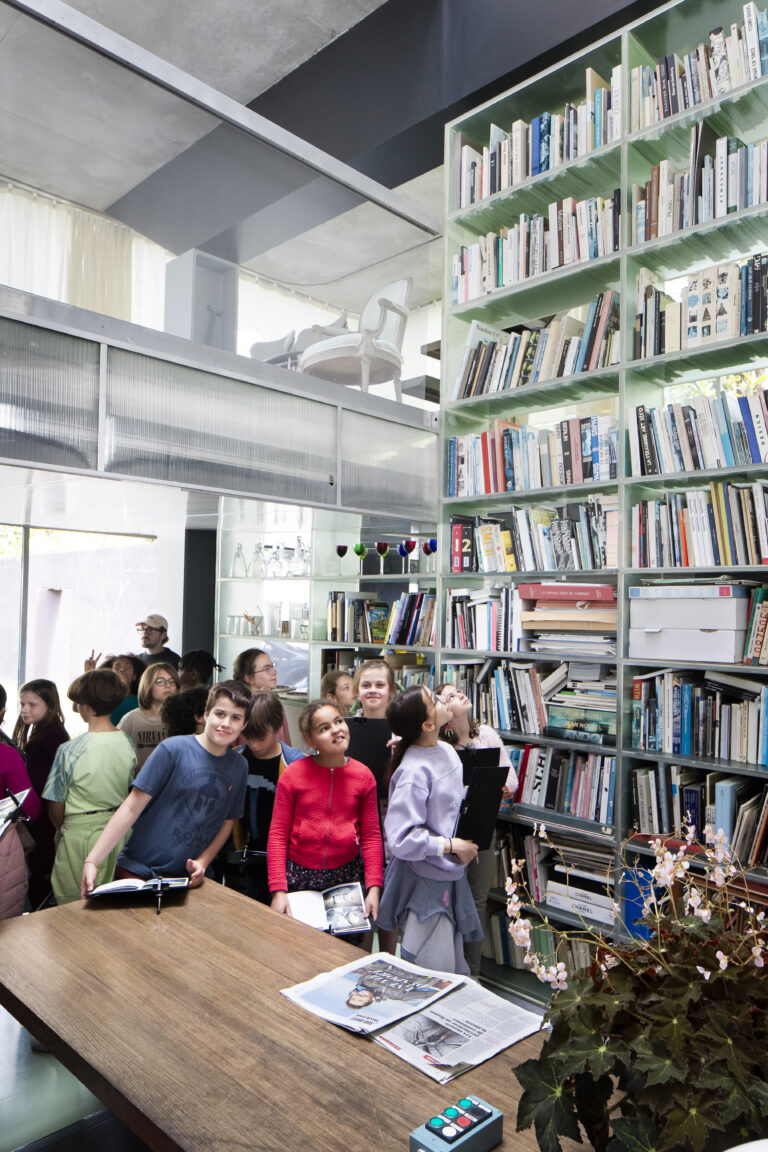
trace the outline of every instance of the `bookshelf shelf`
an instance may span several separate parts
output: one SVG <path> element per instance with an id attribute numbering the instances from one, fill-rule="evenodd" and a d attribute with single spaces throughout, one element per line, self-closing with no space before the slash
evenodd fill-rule
<path id="1" fill-rule="evenodd" d="M 452 424 L 461 420 L 468 423 L 479 421 L 488 416 L 498 414 L 501 409 L 508 413 L 533 409 L 542 410 L 568 403 L 578 403 L 600 396 L 612 397 L 618 395 L 619 373 L 617 368 L 606 368 L 542 381 L 515 389 L 478 395 L 469 399 L 455 402 L 446 407 L 445 416 Z"/>
<path id="2" fill-rule="evenodd" d="M 660 387 L 677 384 L 750 366 L 756 361 L 764 359 L 768 353 L 768 333 L 763 332 L 753 334 L 730 341 L 719 341 L 658 356 L 629 361 L 626 367 L 626 377 L 632 379 L 648 378 Z"/>
<path id="3" fill-rule="evenodd" d="M 461 497 L 452 497 L 450 501 L 458 509 L 479 510 L 487 508 L 491 509 L 497 505 L 520 505 L 533 503 L 539 505 L 550 507 L 560 506 L 565 502 L 577 501 L 592 494 L 618 492 L 618 480 L 609 480 L 604 482 L 575 484 L 568 487 L 566 496 L 562 487 L 537 488 Z"/>
<path id="4" fill-rule="evenodd" d="M 726 216 L 632 247 L 627 254 L 630 261 L 662 278 L 673 278 L 697 267 L 704 267 L 751 254 L 753 250 L 765 248 L 768 243 L 768 221 L 765 203 Z"/>
<path id="5" fill-rule="evenodd" d="M 589 821 L 563 813 L 530 805 L 516 804 L 513 820 L 530 824 L 543 823 L 551 830 L 567 834 L 579 833 L 599 843 L 611 843 L 615 840 L 613 828 L 595 821 Z M 615 749 L 604 748 L 599 745 L 592 745 L 590 750 L 615 753 Z M 572 746 L 586 752 L 589 746 L 574 741 Z M 536 742 L 541 744 L 544 740 L 539 738 Z M 503 816 L 499 819 L 509 819 Z"/>
<path id="6" fill-rule="evenodd" d="M 497 964 L 484 956 L 481 967 L 481 982 L 491 988 L 498 988 L 511 993 L 532 1004 L 542 1007 L 549 1003 L 550 995 L 549 986 L 541 984 L 535 976 L 529 972 Z"/>
<path id="7" fill-rule="evenodd" d="M 659 121 L 647 127 L 633 131 L 625 139 L 626 145 L 646 148 L 654 164 L 668 155 L 666 142 L 668 137 L 687 136 L 691 126 L 704 119 L 711 125 L 717 136 L 749 135 L 763 126 L 768 115 L 768 78 L 764 78 L 741 85 L 720 97 L 708 100 L 673 116 Z"/>
<path id="8" fill-rule="evenodd" d="M 615 252 L 590 261 L 573 263 L 544 274 L 531 277 L 507 288 L 497 288 L 482 297 L 451 307 L 449 315 L 467 319 L 482 319 L 485 323 L 508 325 L 535 320 L 542 316 L 581 304 L 585 304 L 599 292 L 610 286 L 618 287 L 620 272 L 619 257 Z"/>
<path id="9" fill-rule="evenodd" d="M 615 745 L 611 745 L 583 740 L 576 738 L 568 739 L 510 730 L 500 729 L 499 733 L 506 742 L 513 743 L 532 743 L 557 748 L 567 748 L 589 753 L 590 752 L 615 755 L 616 750 Z M 522 806 L 518 805 L 516 811 Z"/>
<path id="10" fill-rule="evenodd" d="M 765 766 L 718 758 L 712 758 L 685 756 L 679 754 L 665 753 L 629 748 L 622 749 L 622 755 L 628 759 L 633 759 L 656 763 L 662 762 L 679 764 L 680 767 L 730 773 L 729 774 L 766 777 L 768 770 Z"/>

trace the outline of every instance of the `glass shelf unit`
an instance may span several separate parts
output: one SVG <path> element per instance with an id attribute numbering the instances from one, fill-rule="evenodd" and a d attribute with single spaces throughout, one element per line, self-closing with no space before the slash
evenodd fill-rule
<path id="1" fill-rule="evenodd" d="M 332 643 L 327 638 L 329 595 L 335 591 L 390 604 L 409 588 L 419 590 L 435 584 L 420 543 L 435 536 L 435 525 L 388 516 L 380 517 L 266 501 L 221 497 L 217 541 L 216 658 L 224 668 L 223 676 L 231 675 L 236 656 L 250 647 L 266 650 L 278 670 L 278 685 L 311 698 L 319 696 L 320 682 L 326 669 L 323 652 L 345 647 L 362 657 L 385 646 Z M 403 575 L 397 545 L 405 539 L 415 539 L 418 545 L 410 557 L 411 572 Z M 390 544 L 383 575 L 375 546 L 378 540 Z M 434 649 L 408 648 L 409 652 L 431 660 Z M 353 547 L 362 541 L 369 550 L 362 564 Z M 339 558 L 336 546 L 347 546 L 346 554 Z M 281 573 L 270 572 L 280 561 Z M 245 566 L 245 576 L 232 571 Z"/>
<path id="2" fill-rule="evenodd" d="M 619 185 L 622 213 L 619 250 L 587 263 L 573 263 L 445 309 L 442 341 L 445 398 L 440 419 L 447 467 L 447 438 L 481 430 L 496 418 L 543 424 L 580 415 L 600 403 L 615 406 L 619 430 L 617 480 L 442 499 L 439 593 L 454 589 L 471 591 L 546 581 L 613 583 L 617 586 L 617 654 L 592 660 L 616 667 L 617 689 L 616 748 L 511 731 L 501 733 L 506 741 L 616 756 L 615 822 L 601 836 L 618 851 L 631 825 L 630 771 L 664 762 L 768 782 L 768 768 L 756 764 L 631 749 L 631 704 L 633 677 L 668 667 L 703 676 L 709 667 L 753 679 L 767 678 L 768 666 L 630 658 L 628 588 L 647 580 L 676 582 L 729 576 L 768 584 L 768 565 L 639 568 L 632 565 L 632 508 L 641 501 L 706 489 L 720 480 L 745 484 L 768 479 L 768 462 L 632 477 L 627 430 L 636 405 L 663 406 L 665 389 L 768 366 L 768 333 L 762 332 L 641 359 L 634 358 L 637 273 L 644 268 L 662 280 L 678 278 L 704 267 L 768 251 L 768 205 L 760 204 L 635 245 L 631 226 L 632 184 L 648 181 L 651 167 L 667 159 L 680 170 L 687 168 L 691 128 L 704 121 L 717 137 L 737 137 L 748 146 L 768 137 L 768 75 L 632 132 L 632 70 L 674 52 L 682 56 L 709 38 L 710 29 L 743 19 L 743 4 L 734 0 L 675 0 L 446 125 L 445 206 L 446 301 L 451 301 L 452 256 L 488 232 L 513 227 L 522 212 L 547 215 L 549 203 L 565 198 L 604 197 Z M 618 496 L 618 566 L 609 569 L 450 573 L 450 515 L 500 517 L 511 508 L 560 507 L 593 493 Z M 620 293 L 620 364 L 460 400 L 452 400 L 472 320 L 502 330 L 546 326 L 554 313 L 565 310 L 583 319 L 585 306 L 609 288 Z M 621 64 L 621 138 L 464 208 L 455 202 L 456 175 L 461 146 L 487 147 L 492 124 L 509 133 L 515 120 L 529 121 L 543 112 L 562 113 L 565 101 L 584 101 L 586 68 L 593 68 L 609 85 L 617 64 Z M 544 668 L 556 659 L 586 661 L 583 655 L 440 647 L 437 655 L 438 669 L 502 659 Z M 560 831 L 590 843 L 590 827 L 551 811 L 519 805 L 508 822 L 519 827 L 556 820 Z M 484 979 L 515 989 L 521 975 L 512 969 L 485 966 Z M 564 922 L 565 916 L 552 909 L 553 921 Z"/>

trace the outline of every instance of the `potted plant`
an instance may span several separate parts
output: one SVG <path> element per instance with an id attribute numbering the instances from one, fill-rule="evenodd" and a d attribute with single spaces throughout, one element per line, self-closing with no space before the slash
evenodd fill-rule
<path id="1" fill-rule="evenodd" d="M 554 989 L 547 1021 L 552 1028 L 538 1056 L 513 1070 L 523 1089 L 517 1116 L 517 1130 L 533 1126 L 542 1152 L 560 1152 L 560 1136 L 582 1142 L 584 1133 L 597 1152 L 685 1152 L 714 1152 L 766 1134 L 768 1110 L 768 986 L 765 963 L 767 927 L 746 873 L 733 862 L 723 834 L 704 829 L 705 845 L 697 844 L 691 827 L 683 842 L 651 841 L 656 863 L 649 871 L 626 863 L 620 879 L 633 879 L 644 897 L 640 921 L 624 923 L 618 903 L 613 943 L 588 931 L 558 934 L 562 937 L 588 936 L 597 945 L 592 967 L 569 978 L 562 963 L 548 964 L 530 951 L 530 922 L 524 914 L 529 898 L 523 879 L 524 861 L 515 861 L 507 885 L 511 937 L 527 949 L 526 964 Z M 534 832 L 547 840 L 543 825 Z"/>

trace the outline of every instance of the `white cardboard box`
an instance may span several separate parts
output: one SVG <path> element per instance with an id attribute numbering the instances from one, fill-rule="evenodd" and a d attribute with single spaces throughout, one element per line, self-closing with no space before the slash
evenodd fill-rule
<path id="1" fill-rule="evenodd" d="M 657 659 L 664 662 L 685 661 L 742 663 L 745 635 L 745 629 L 662 628 L 629 628 L 629 657 L 637 659 Z"/>
<path id="2" fill-rule="evenodd" d="M 749 613 L 749 600 L 730 598 L 715 599 L 701 598 L 678 598 L 672 599 L 656 598 L 652 599 L 630 599 L 630 626 L 634 628 L 655 628 L 698 629 L 704 624 L 713 629 L 746 630 Z"/>

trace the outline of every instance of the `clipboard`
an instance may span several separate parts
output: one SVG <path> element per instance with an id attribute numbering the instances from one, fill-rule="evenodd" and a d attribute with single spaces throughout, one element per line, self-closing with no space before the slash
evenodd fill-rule
<path id="1" fill-rule="evenodd" d="M 474 841 L 482 851 L 490 848 L 502 798 L 502 791 L 508 775 L 508 766 L 498 764 L 500 750 L 496 748 L 465 750 L 471 752 L 492 753 L 496 763 L 489 764 L 487 755 L 481 758 L 487 762 L 471 765 L 471 774 L 459 812 L 455 832 L 456 837 Z"/>
<path id="2" fill-rule="evenodd" d="M 387 790 L 383 784 L 383 778 L 391 756 L 391 749 L 386 745 L 391 737 L 391 729 L 386 719 L 369 719 L 361 715 L 346 718 L 350 736 L 347 754 L 360 762 L 370 769 L 377 783 L 378 796 L 387 796 Z"/>

